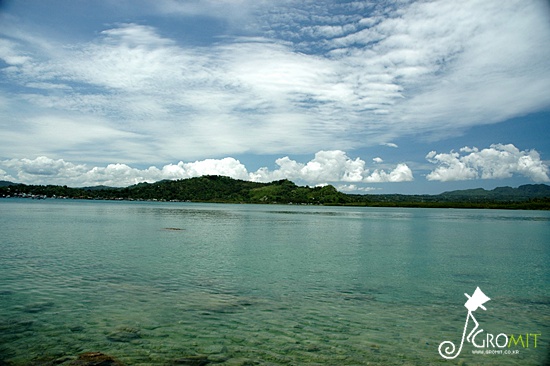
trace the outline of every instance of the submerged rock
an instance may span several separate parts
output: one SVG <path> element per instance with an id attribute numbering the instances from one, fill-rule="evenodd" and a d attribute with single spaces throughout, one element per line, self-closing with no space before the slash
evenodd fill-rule
<path id="1" fill-rule="evenodd" d="M 177 365 L 200 366 L 203 366 L 208 364 L 211 362 L 206 355 L 191 355 L 193 356 L 188 356 L 178 359 L 174 360 L 174 364 Z"/>
<path id="2" fill-rule="evenodd" d="M 131 327 L 126 326 L 118 328 L 112 332 L 107 335 L 107 339 L 114 342 L 130 342 L 137 339 L 141 338 L 140 332 L 138 329 Z"/>
<path id="3" fill-rule="evenodd" d="M 72 332 L 82 332 L 84 329 L 84 327 L 80 325 L 72 325 L 74 326 L 69 326 L 69 330 Z"/>
<path id="4" fill-rule="evenodd" d="M 246 358 L 232 358 L 234 359 L 229 359 L 226 363 L 225 361 L 225 365 L 230 366 L 254 366 L 259 364 L 260 363 Z"/>
<path id="5" fill-rule="evenodd" d="M 203 350 L 204 353 L 209 355 L 216 354 L 220 354 L 227 353 L 228 351 L 227 347 L 226 347 L 223 345 L 212 345 L 205 347 Z"/>
<path id="6" fill-rule="evenodd" d="M 309 352 L 319 352 L 320 350 L 320 349 L 317 345 L 313 344 L 309 344 L 306 348 L 306 351 Z"/>
<path id="7" fill-rule="evenodd" d="M 71 362 L 67 365 L 74 366 L 124 366 L 124 364 L 117 360 L 113 357 L 99 352 L 86 352 L 78 356 L 78 359 Z"/>

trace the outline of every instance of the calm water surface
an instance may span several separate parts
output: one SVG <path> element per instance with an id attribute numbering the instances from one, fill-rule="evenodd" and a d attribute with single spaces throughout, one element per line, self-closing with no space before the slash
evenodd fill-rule
<path id="1" fill-rule="evenodd" d="M 428 365 L 432 364 L 495 365 L 541 365 L 549 354 L 550 327 L 550 212 L 526 211 L 372 208 L 171 203 L 115 202 L 2 199 L 0 203 L 0 364 L 15 365 L 42 364 L 69 364 L 80 352 L 99 351 L 113 356 L 128 365 L 169 365 L 199 356 L 198 362 L 226 365 Z M 464 293 L 472 294 L 478 285 L 491 300 L 474 314 L 485 334 L 539 334 L 535 349 L 532 336 L 528 347 L 514 346 L 504 350 L 518 350 L 516 354 L 488 355 L 473 354 L 474 346 L 467 342 L 454 362 L 444 361 L 438 352 L 438 345 L 447 339 L 459 345 L 467 313 Z"/>

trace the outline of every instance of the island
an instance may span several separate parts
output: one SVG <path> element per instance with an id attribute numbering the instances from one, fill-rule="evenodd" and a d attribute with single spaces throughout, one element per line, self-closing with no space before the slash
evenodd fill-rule
<path id="1" fill-rule="evenodd" d="M 478 208 L 550 210 L 550 186 L 543 184 L 533 184 L 523 185 L 516 188 L 506 187 L 499 187 L 492 190 L 476 189 L 452 191 L 434 195 L 374 194 L 348 194 L 340 192 L 331 184 L 320 187 L 299 186 L 287 179 L 266 183 L 246 181 L 218 175 L 207 175 L 205 176 L 176 180 L 164 180 L 153 183 L 141 183 L 122 188 L 101 186 L 77 188 L 57 185 L 30 185 L 1 181 L 0 186 L 0 197 L 5 198 L 20 197 L 38 199 L 54 198 L 61 199 L 118 200 L 231 203 L 322 205 L 360 206 L 371 207 L 415 207 L 438 208 Z"/>

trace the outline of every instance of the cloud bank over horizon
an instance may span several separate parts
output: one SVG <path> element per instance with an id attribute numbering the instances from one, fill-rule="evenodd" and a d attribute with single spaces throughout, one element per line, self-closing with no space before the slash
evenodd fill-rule
<path id="1" fill-rule="evenodd" d="M 0 180 L 6 180 L 29 184 L 48 184 L 67 185 L 77 187 L 102 185 L 122 187 L 144 182 L 151 183 L 167 179 L 183 179 L 208 175 L 221 175 L 243 180 L 259 182 L 270 182 L 287 178 L 300 184 L 319 185 L 334 184 L 339 190 L 366 192 L 377 189 L 373 187 L 365 187 L 364 184 L 410 182 L 414 180 L 413 170 L 405 163 L 399 163 L 394 166 L 384 164 L 384 168 L 379 167 L 384 161 L 380 158 L 373 158 L 373 166 L 369 168 L 364 160 L 357 158 L 350 158 L 343 150 L 318 151 L 313 159 L 303 164 L 286 156 L 275 160 L 276 169 L 269 170 L 266 166 L 250 172 L 238 159 L 230 157 L 219 159 L 208 159 L 164 165 L 161 169 L 154 166 L 144 169 L 134 168 L 128 165 L 119 163 L 93 167 L 82 164 L 76 164 L 60 159 L 56 160 L 43 156 L 32 159 L 13 159 L 0 161 Z M 506 145 L 496 144 L 481 150 L 475 147 L 463 147 L 459 152 L 439 153 L 432 151 L 425 158 L 437 167 L 425 176 L 427 180 L 448 181 L 483 179 L 502 179 L 517 175 L 524 176 L 534 182 L 550 182 L 548 165 L 542 161 L 536 150 L 521 151 L 511 144 Z"/>
<path id="2" fill-rule="evenodd" d="M 145 182 L 150 183 L 166 179 L 183 179 L 205 175 L 222 175 L 237 179 L 261 182 L 269 182 L 284 179 L 315 185 L 321 185 L 338 182 L 372 183 L 413 181 L 412 171 L 405 163 L 399 163 L 395 168 L 387 170 L 377 168 L 372 170 L 365 167 L 365 162 L 359 158 L 351 159 L 342 151 L 319 151 L 312 160 L 304 164 L 291 159 L 287 156 L 276 160 L 277 168 L 273 170 L 263 167 L 251 173 L 239 160 L 231 157 L 220 159 L 208 159 L 192 162 L 180 162 L 176 164 L 168 164 L 160 168 L 153 166 L 146 169 L 137 169 L 121 163 L 109 164 L 104 167 L 89 167 L 84 164 L 76 164 L 60 159 L 56 160 L 43 156 L 31 160 L 26 158 L 0 161 L 0 179 L 30 184 L 53 184 L 79 186 L 90 186 L 103 185 L 120 187 Z M 5 170 L 14 171 L 12 176 Z"/>

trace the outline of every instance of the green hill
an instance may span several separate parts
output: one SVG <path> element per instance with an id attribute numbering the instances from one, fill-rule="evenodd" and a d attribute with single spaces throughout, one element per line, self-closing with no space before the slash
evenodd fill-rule
<path id="1" fill-rule="evenodd" d="M 15 183 L 7 181 L 1 180 L 0 181 L 0 187 L 4 187 L 12 185 L 16 184 Z"/>
<path id="2" fill-rule="evenodd" d="M 64 186 L 40 186 L 16 184 L 0 188 L 0 196 L 19 196 L 40 195 L 50 197 L 57 197 L 97 199 L 144 200 L 209 202 L 236 203 L 287 203 L 310 204 L 345 204 L 352 201 L 349 196 L 336 190 L 333 186 L 315 187 L 301 187 L 286 179 L 269 183 L 261 183 L 234 179 L 224 176 L 211 175 L 179 180 L 165 180 L 154 183 L 141 183 L 123 188 L 96 187 L 80 188 L 72 188 Z"/>
<path id="3" fill-rule="evenodd" d="M 170 180 L 157 182 L 152 184 L 142 183 L 119 190 L 119 195 L 125 198 L 140 199 L 156 199 L 184 201 L 215 202 L 264 203 L 296 203 L 333 204 L 346 203 L 350 199 L 344 194 L 339 192 L 332 186 L 310 188 L 308 187 L 299 187 L 287 179 L 268 183 L 262 183 L 238 180 L 223 176 L 210 175 L 181 180 L 168 181 Z"/>
<path id="4" fill-rule="evenodd" d="M 482 188 L 445 192 L 438 196 L 447 198 L 478 199 L 482 199 L 502 201 L 520 201 L 538 198 L 550 197 L 550 186 L 543 184 L 529 184 L 520 186 L 518 188 L 504 187 L 498 187 L 492 190 L 486 190 Z"/>

